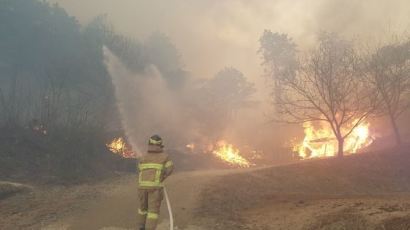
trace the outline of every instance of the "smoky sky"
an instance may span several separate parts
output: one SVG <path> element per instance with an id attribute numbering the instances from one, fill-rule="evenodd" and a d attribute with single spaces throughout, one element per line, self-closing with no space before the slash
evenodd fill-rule
<path id="1" fill-rule="evenodd" d="M 344 36 L 374 39 L 376 37 L 380 38 L 389 32 L 401 33 L 410 29 L 410 0 L 257 0 L 84 0 L 80 1 L 66 0 L 51 0 L 57 2 L 82 23 L 86 23 L 99 14 L 107 14 L 109 20 L 119 32 L 142 40 L 153 32 L 160 31 L 168 35 L 180 51 L 186 69 L 194 76 L 208 79 L 225 66 L 230 66 L 238 68 L 250 79 L 256 82 L 260 81 L 263 69 L 260 65 L 261 61 L 257 53 L 259 37 L 265 29 L 290 34 L 300 46 L 308 46 L 314 43 L 316 34 L 323 30 L 338 32 Z"/>

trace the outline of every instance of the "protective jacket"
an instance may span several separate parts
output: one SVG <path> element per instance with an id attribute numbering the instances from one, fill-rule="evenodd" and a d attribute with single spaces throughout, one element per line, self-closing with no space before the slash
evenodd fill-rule
<path id="1" fill-rule="evenodd" d="M 140 159 L 138 166 L 139 174 L 139 180 L 138 184 L 140 189 L 158 189 L 163 187 L 162 182 L 172 173 L 173 169 L 173 162 L 169 159 L 169 155 L 163 152 L 163 150 L 160 146 L 150 145 L 148 149 L 148 153 Z"/>

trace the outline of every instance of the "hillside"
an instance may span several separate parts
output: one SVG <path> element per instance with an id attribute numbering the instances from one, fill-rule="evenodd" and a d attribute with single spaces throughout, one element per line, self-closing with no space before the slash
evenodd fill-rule
<path id="1" fill-rule="evenodd" d="M 373 229 L 378 227 L 382 229 L 410 229 L 410 199 L 410 151 L 406 150 L 402 151 L 395 150 L 387 153 L 370 153 L 347 157 L 339 159 L 314 160 L 295 164 L 227 175 L 214 180 L 202 193 L 201 204 L 197 211 L 203 219 L 217 219 L 221 224 L 213 229 Z M 333 224 L 341 219 L 343 223 L 337 228 Z M 399 223 L 398 228 L 394 227 Z M 292 228 L 288 226 L 294 224 Z"/>
<path id="2" fill-rule="evenodd" d="M 264 229 L 303 230 L 337 230 L 341 229 L 358 230 L 364 229 L 389 230 L 410 229 L 410 154 L 405 151 L 391 151 L 383 153 L 369 153 L 338 159 L 315 160 L 281 166 L 249 169 L 176 172 L 166 184 L 169 192 L 174 213 L 176 226 L 181 230 L 224 229 L 260 230 Z M 68 186 L 50 186 L 34 187 L 31 193 L 21 193 L 1 200 L 0 221 L 9 229 L 29 228 L 34 229 L 135 229 L 135 212 L 138 202 L 136 191 L 135 174 L 124 174 L 95 184 Z M 165 204 L 162 205 L 160 230 L 167 229 L 168 216 Z"/>

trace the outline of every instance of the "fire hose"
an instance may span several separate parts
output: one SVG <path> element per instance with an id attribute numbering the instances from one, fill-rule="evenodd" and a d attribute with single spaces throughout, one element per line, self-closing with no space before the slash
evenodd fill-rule
<path id="1" fill-rule="evenodd" d="M 170 230 L 174 230 L 173 215 L 171 205 L 168 194 L 165 186 L 163 189 L 166 201 L 169 214 L 170 224 Z"/>

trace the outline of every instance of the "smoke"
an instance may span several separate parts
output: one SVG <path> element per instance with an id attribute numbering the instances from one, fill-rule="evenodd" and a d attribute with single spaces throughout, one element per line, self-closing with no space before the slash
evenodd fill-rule
<path id="1" fill-rule="evenodd" d="M 258 39 L 265 29 L 289 34 L 302 49 L 309 48 L 316 43 L 318 32 L 325 30 L 338 33 L 345 37 L 359 37 L 366 42 L 380 42 L 386 34 L 410 31 L 410 0 L 314 0 L 252 0 L 200 0 L 196 1 L 176 0 L 123 0 L 119 1 L 109 0 L 86 0 L 82 1 L 62 0 L 48 0 L 58 3 L 79 20 L 81 24 L 86 24 L 98 15 L 106 14 L 117 31 L 131 37 L 143 40 L 154 32 L 158 31 L 166 33 L 179 50 L 187 72 L 195 79 L 209 78 L 228 65 L 241 70 L 246 78 L 256 84 L 258 92 L 255 99 L 267 103 L 257 108 L 249 109 L 236 120 L 229 131 L 228 136 L 243 136 L 238 133 L 248 133 L 256 140 L 252 142 L 263 141 L 271 143 L 275 136 L 285 135 L 268 124 L 264 115 L 270 96 L 270 89 L 262 76 L 261 60 L 257 52 L 259 45 Z M 162 76 L 154 66 L 147 68 L 144 74 L 139 75 L 128 72 L 118 59 L 106 50 L 107 64 L 114 83 L 125 130 L 134 147 L 140 150 L 146 143 L 146 138 L 155 133 L 162 135 L 168 140 L 185 139 L 180 136 L 200 138 L 199 124 L 191 118 L 183 98 L 192 96 L 183 91 L 179 92 L 169 90 Z"/>
<path id="2" fill-rule="evenodd" d="M 245 0 L 200 0 L 196 1 L 176 0 L 123 0 L 119 1 L 109 0 L 86 0 L 82 1 L 62 0 L 53 0 L 67 9 L 69 13 L 75 15 L 82 23 L 86 23 L 96 16 L 107 13 L 109 19 L 119 31 L 133 37 L 142 39 L 156 31 L 161 31 L 168 35 L 180 50 L 188 70 L 196 76 L 205 77 L 211 77 L 225 66 L 233 66 L 239 68 L 254 81 L 259 80 L 262 72 L 260 65 L 260 60 L 256 52 L 258 48 L 258 38 L 265 29 L 289 34 L 299 44 L 308 46 L 315 43 L 316 34 L 322 30 L 327 30 L 340 33 L 344 36 L 364 36 L 371 39 L 377 36 L 382 36 L 388 30 L 399 31 L 410 30 L 410 0 L 354 0 L 350 1 L 342 0 L 276 0 L 272 1 L 260 0 L 249 1 Z"/>
<path id="3" fill-rule="evenodd" d="M 139 154 L 143 153 L 149 137 L 155 134 L 162 135 L 168 143 L 172 143 L 175 138 L 175 134 L 180 133 L 184 126 L 186 118 L 184 115 L 184 109 L 181 104 L 178 93 L 174 92 L 169 89 L 165 80 L 155 66 L 150 66 L 146 68 L 143 74 L 139 74 L 131 73 L 109 49 L 104 46 L 104 52 L 107 66 L 112 79 L 113 84 L 115 87 L 115 93 L 121 117 L 122 125 L 126 135 L 134 150 Z"/>
<path id="4" fill-rule="evenodd" d="M 211 121 L 207 118 L 202 117 L 204 112 L 209 116 L 208 109 L 205 104 L 199 104 L 202 100 L 197 97 L 200 92 L 196 81 L 186 81 L 186 87 L 177 91 L 170 89 L 166 81 L 156 67 L 152 65 L 145 69 L 144 74 L 137 74 L 129 71 L 121 62 L 108 48 L 104 46 L 105 61 L 113 83 L 123 129 L 133 149 L 139 154 L 145 152 L 147 140 L 152 134 L 159 134 L 164 138 L 166 147 L 173 149 L 180 149 L 189 143 L 203 144 L 207 145 L 221 139 L 231 141 L 242 145 L 249 144 L 260 147 L 266 145 L 272 149 L 273 145 L 279 146 L 278 142 L 272 140 L 275 136 L 270 127 L 266 125 L 263 113 L 255 113 L 255 110 L 260 111 L 258 104 L 243 109 L 228 121 L 229 125 L 225 123 L 215 127 L 215 121 Z M 262 137 L 268 137 L 270 144 L 263 144 L 267 139 Z M 217 116 L 212 119 L 219 119 Z"/>
<path id="5" fill-rule="evenodd" d="M 263 78 L 263 69 L 260 57 L 257 53 L 259 46 L 258 40 L 265 29 L 289 34 L 301 48 L 308 48 L 316 43 L 317 34 L 323 30 L 337 32 L 346 37 L 355 37 L 359 36 L 366 41 L 376 41 L 390 32 L 397 32 L 410 31 L 410 0 L 354 0 L 350 1 L 342 0 L 275 0 L 271 1 L 261 0 L 199 0 L 195 1 L 177 0 L 123 0 L 119 1 L 109 0 L 86 0 L 82 1 L 62 0 L 48 0 L 58 3 L 70 13 L 79 19 L 80 23 L 86 24 L 98 15 L 107 14 L 109 20 L 120 33 L 143 40 L 154 32 L 158 31 L 166 33 L 180 51 L 186 69 L 195 78 L 210 78 L 226 66 L 231 66 L 240 69 L 249 80 L 256 84 L 258 90 L 256 96 L 259 101 L 268 101 L 270 96 L 270 90 Z"/>

